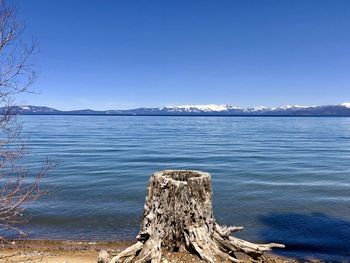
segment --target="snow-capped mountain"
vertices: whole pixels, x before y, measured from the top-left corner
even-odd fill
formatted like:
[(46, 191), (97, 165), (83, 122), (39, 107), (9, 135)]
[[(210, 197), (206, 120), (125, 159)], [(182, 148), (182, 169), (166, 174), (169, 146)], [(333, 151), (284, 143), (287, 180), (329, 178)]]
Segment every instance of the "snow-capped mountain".
[[(28, 105), (11, 107), (12, 112), (14, 112), (25, 115), (175, 115), (186, 116), (193, 115), (198, 116), (202, 115), (207, 116), (275, 116), (350, 116), (350, 102), (345, 102), (345, 103), (334, 105), (311, 106), (299, 105), (284, 105), (276, 107), (257, 106), (255, 107), (242, 107), (225, 104), (190, 105), (170, 106), (155, 108), (141, 108), (126, 110), (114, 110), (98, 111), (87, 109), (68, 111), (62, 111), (48, 107)], [(5, 108), (1, 108), (1, 112), (4, 112)]]
[(350, 102), (346, 102), (341, 104), (340, 105), (347, 108), (350, 108)]
[(165, 110), (171, 112), (219, 112), (228, 111), (232, 109), (239, 109), (239, 107), (232, 106), (227, 104), (209, 104), (205, 105), (189, 105), (171, 106), (161, 108), (158, 109), (162, 110)]
[(22, 113), (26, 113), (26, 112), (30, 113), (34, 113), (38, 112), (42, 113), (46, 112), (47, 113), (53, 113), (58, 112), (60, 111), (52, 108), (51, 108), (43, 106), (38, 106), (26, 105), (24, 106), (16, 106), (12, 108), (16, 108), (15, 109)]
[(148, 108), (136, 109), (140, 114), (140, 111), (147, 113), (160, 113), (166, 115), (286, 115), (317, 116), (339, 116), (350, 115), (350, 103), (344, 103), (337, 105), (310, 106), (300, 105), (284, 105), (276, 107), (257, 106), (255, 107), (242, 107), (225, 104), (192, 105), (172, 106), (157, 108)]

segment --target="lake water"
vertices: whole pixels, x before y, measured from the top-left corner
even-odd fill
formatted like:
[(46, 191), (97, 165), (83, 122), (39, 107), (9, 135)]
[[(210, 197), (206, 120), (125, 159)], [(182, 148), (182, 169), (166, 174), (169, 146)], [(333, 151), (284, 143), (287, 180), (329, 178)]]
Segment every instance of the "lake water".
[(128, 117), (106, 116), (23, 116), (24, 126), (24, 136), (28, 138), (32, 154), (26, 159), (29, 167), (36, 167), (45, 156), (59, 160), (59, 166), (44, 180), (44, 185), (53, 190), (51, 194), (29, 207), (28, 211), (32, 216), (31, 222), (25, 229), (32, 239), (129, 240), (133, 240), (137, 234), (142, 214), (147, 182), (152, 172), (165, 169), (196, 169), (211, 172), (214, 194), (213, 207), (216, 219), (220, 224), (242, 225), (246, 228), (237, 236), (255, 242), (278, 242), (286, 244), (286, 249), (276, 251), (284, 255), (327, 260), (350, 260), (350, 118), (236, 117)]

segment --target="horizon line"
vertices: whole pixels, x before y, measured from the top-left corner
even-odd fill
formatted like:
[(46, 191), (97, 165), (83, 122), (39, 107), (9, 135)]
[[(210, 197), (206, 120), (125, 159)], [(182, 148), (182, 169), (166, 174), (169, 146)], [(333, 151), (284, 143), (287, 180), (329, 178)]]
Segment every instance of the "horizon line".
[(101, 111), (125, 111), (139, 109), (151, 109), (174, 108), (197, 107), (219, 106), (224, 107), (224, 106), (229, 107), (234, 107), (238, 109), (243, 109), (260, 108), (258, 107), (269, 109), (274, 109), (284, 107), (293, 107), (308, 108), (324, 106), (341, 106), (350, 107), (350, 102), (342, 102), (344, 103), (330, 104), (309, 105), (297, 104), (281, 104), (278, 106), (266, 106), (262, 105), (252, 106), (240, 106), (233, 104), (224, 103), (220, 104), (211, 103), (205, 104), (186, 104), (176, 105), (158, 106), (154, 106), (150, 107), (142, 106), (132, 108), (124, 109), (100, 109), (86, 108), (68, 109), (64, 110), (51, 106), (44, 105), (24, 104), (18, 104), (10, 105), (10, 107), (31, 107), (29, 106), (38, 107), (45, 107), (56, 110), (61, 111), (78, 111), (82, 110)]

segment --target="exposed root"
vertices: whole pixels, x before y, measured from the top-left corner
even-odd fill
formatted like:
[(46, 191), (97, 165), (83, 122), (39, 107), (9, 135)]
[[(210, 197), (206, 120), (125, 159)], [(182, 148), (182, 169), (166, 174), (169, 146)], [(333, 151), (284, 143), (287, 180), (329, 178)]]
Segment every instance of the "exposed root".
[(106, 262), (101, 261), (101, 263), (122, 263), (120, 262), (127, 263), (131, 263), (129, 262), (138, 263), (142, 263), (146, 262), (159, 263), (161, 260), (161, 243), (160, 241), (156, 242), (152, 239), (148, 239), (148, 240), (143, 243), (144, 242), (139, 241), (135, 244), (129, 247), (114, 257), (109, 261), (104, 261)]
[(264, 252), (269, 251), (273, 248), (282, 248), (286, 247), (282, 244), (273, 243), (265, 244), (256, 244), (231, 236), (221, 236), (219, 232), (214, 232), (212, 236), (215, 242), (219, 247), (221, 251), (225, 251), (226, 253), (230, 253), (241, 252), (247, 255), (253, 259), (256, 260), (264, 261), (262, 257)]
[[(284, 248), (284, 245), (275, 243), (263, 244), (255, 244), (229, 235), (229, 232), (241, 230), (243, 227), (221, 227), (216, 224), (216, 230), (210, 235), (208, 235), (208, 228), (204, 226), (191, 228), (184, 232), (185, 244), (186, 249), (190, 252), (195, 252), (199, 258), (209, 263), (214, 263), (218, 262), (218, 259), (225, 261), (238, 262), (243, 262), (236, 257), (235, 253), (240, 252), (247, 255), (254, 261), (264, 262), (263, 253), (269, 251), (273, 248)], [(161, 262), (162, 252), (161, 240), (156, 242), (150, 238), (144, 242), (139, 241), (132, 246), (126, 249), (113, 258), (109, 263), (127, 263), (131, 262), (136, 263), (143, 263), (148, 262), (157, 263)]]
[(185, 232), (186, 244), (188, 244), (187, 250), (191, 250), (193, 249), (202, 260), (212, 263), (216, 262), (216, 256), (223, 260), (229, 260), (232, 262), (240, 262), (235, 258), (231, 257), (230, 255), (225, 253), (221, 251), (215, 242), (210, 236), (206, 236), (204, 231), (200, 228), (190, 229), (189, 234), (186, 234)]
[(137, 242), (137, 243), (129, 247), (120, 253), (116, 256), (111, 259), (110, 263), (125, 262), (133, 262), (130, 260), (133, 260), (138, 253), (142, 248), (143, 247), (143, 243), (141, 242)]
[(215, 224), (216, 231), (222, 236), (229, 236), (232, 232), (236, 232), (241, 230), (245, 228), (240, 226), (239, 227), (237, 226), (221, 226), (217, 224)]

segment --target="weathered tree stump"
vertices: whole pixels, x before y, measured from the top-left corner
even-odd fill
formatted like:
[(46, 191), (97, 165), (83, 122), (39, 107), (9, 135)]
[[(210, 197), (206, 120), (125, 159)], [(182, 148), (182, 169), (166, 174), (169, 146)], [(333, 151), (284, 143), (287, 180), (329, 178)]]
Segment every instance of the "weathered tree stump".
[[(242, 229), (242, 227), (235, 227), (219, 226), (215, 221), (212, 209), (212, 196), (211, 177), (209, 173), (199, 171), (183, 170), (164, 170), (153, 174), (149, 180), (147, 197), (145, 202), (143, 220), (141, 224), (141, 229), (137, 238), (137, 243), (126, 249), (110, 260), (109, 263), (126, 262), (133, 262), (137, 263), (148, 262), (156, 263), (161, 261), (162, 250), (177, 251), (181, 249), (185, 249), (207, 262), (217, 262), (218, 259), (239, 262), (236, 253), (243, 253), (249, 256), (253, 260), (263, 261), (263, 252), (270, 250), (274, 247), (284, 248), (283, 244), (255, 244), (230, 236), (231, 232), (237, 231)], [(107, 258), (105, 253), (103, 258)]]

